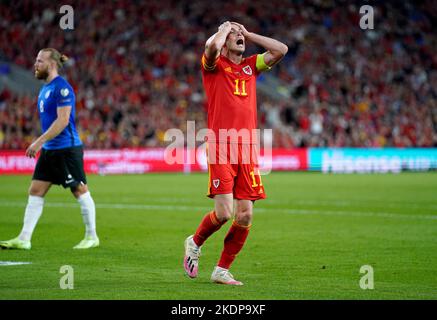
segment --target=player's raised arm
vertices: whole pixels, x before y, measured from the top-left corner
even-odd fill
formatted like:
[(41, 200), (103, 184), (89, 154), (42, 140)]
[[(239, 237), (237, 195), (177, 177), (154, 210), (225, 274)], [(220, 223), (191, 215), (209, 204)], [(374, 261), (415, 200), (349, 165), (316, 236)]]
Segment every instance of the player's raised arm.
[(204, 55), (205, 59), (204, 64), (205, 69), (210, 70), (214, 69), (216, 59), (220, 56), (220, 52), (226, 41), (226, 39), (230, 31), (231, 31), (232, 25), (229, 21), (227, 21), (220, 25), (217, 32), (208, 39), (205, 45), (205, 50)]
[(236, 22), (232, 22), (232, 24), (238, 26), (241, 30), (246, 40), (254, 43), (264, 48), (267, 51), (259, 57), (263, 57), (263, 61), (268, 69), (280, 61), (285, 55), (288, 51), (288, 47), (283, 43), (277, 40), (251, 32), (248, 32), (244, 26)]

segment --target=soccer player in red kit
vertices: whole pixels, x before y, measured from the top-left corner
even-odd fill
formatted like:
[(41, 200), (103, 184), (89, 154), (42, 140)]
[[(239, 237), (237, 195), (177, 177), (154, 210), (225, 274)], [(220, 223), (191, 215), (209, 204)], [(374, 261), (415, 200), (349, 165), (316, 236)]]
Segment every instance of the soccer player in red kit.
[[(224, 249), (211, 277), (212, 282), (231, 285), (242, 285), (242, 282), (235, 280), (229, 269), (235, 258), (242, 248), (248, 235), (252, 220), (253, 205), (254, 201), (266, 198), (255, 159), (247, 155), (252, 153), (252, 148), (255, 143), (253, 135), (238, 135), (238, 132), (244, 131), (252, 133), (257, 128), (256, 78), (261, 72), (269, 69), (283, 58), (289, 49), (286, 45), (276, 40), (247, 31), (245, 27), (238, 23), (227, 21), (220, 25), (217, 32), (207, 40), (201, 62), (203, 84), (208, 100), (208, 128), (211, 133), (208, 138), (209, 186), (208, 194), (215, 202), (214, 210), (205, 215), (195, 233), (185, 240), (185, 255), (183, 265), (188, 277), (195, 278), (198, 274), (198, 266), (201, 247), (206, 240), (233, 216), (233, 222), (224, 240)], [(243, 56), (247, 40), (267, 50), (262, 54), (258, 54), (245, 58)], [(232, 150), (238, 150), (234, 158)], [(232, 133), (239, 136), (232, 138)], [(234, 210), (234, 199), (236, 205)]]

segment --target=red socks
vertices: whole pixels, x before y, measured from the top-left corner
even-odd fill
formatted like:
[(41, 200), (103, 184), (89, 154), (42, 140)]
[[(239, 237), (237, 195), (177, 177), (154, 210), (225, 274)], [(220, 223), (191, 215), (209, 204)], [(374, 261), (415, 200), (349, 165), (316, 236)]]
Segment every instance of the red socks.
[[(218, 266), (222, 268), (229, 269), (236, 256), (241, 250), (249, 233), (250, 226), (243, 226), (234, 221), (224, 240), (224, 246)], [(217, 218), (214, 210), (204, 216), (202, 221), (197, 229), (193, 239), (196, 245), (201, 246), (212, 234), (220, 229), (222, 225), (226, 223), (226, 221), (220, 222)]]
[(222, 268), (229, 269), (236, 256), (242, 248), (245, 242), (249, 232), (250, 226), (242, 226), (238, 224), (234, 221), (224, 240), (224, 248), (222, 252), (221, 257), (219, 261), (218, 266)]
[(214, 211), (211, 212), (205, 215), (196, 232), (193, 238), (194, 242), (199, 246), (203, 245), (203, 244), (209, 236), (210, 236), (215, 232), (220, 229), (222, 225), (226, 223), (226, 220), (222, 222), (219, 221)]

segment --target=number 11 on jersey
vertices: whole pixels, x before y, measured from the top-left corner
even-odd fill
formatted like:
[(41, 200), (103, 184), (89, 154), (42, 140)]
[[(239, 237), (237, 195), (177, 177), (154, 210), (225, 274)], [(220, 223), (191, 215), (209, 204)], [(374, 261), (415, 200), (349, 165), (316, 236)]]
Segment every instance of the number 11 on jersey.
[(245, 86), (246, 81), (245, 80), (241, 80), (241, 92), (240, 89), (240, 81), (239, 79), (235, 79), (235, 88), (234, 95), (245, 96), (247, 96), (248, 95), (246, 91), (246, 84)]

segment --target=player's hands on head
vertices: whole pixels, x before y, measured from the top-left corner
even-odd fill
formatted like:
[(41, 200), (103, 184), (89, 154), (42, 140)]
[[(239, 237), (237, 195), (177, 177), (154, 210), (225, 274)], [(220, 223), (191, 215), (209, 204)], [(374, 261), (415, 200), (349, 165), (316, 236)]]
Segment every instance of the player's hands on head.
[(247, 38), (249, 34), (249, 33), (245, 27), (243, 25), (236, 22), (231, 22), (231, 25), (240, 29), (244, 37)]
[(225, 30), (228, 34), (231, 30), (232, 26), (231, 22), (227, 21), (223, 23), (219, 26), (218, 30), (219, 32), (223, 30)]

